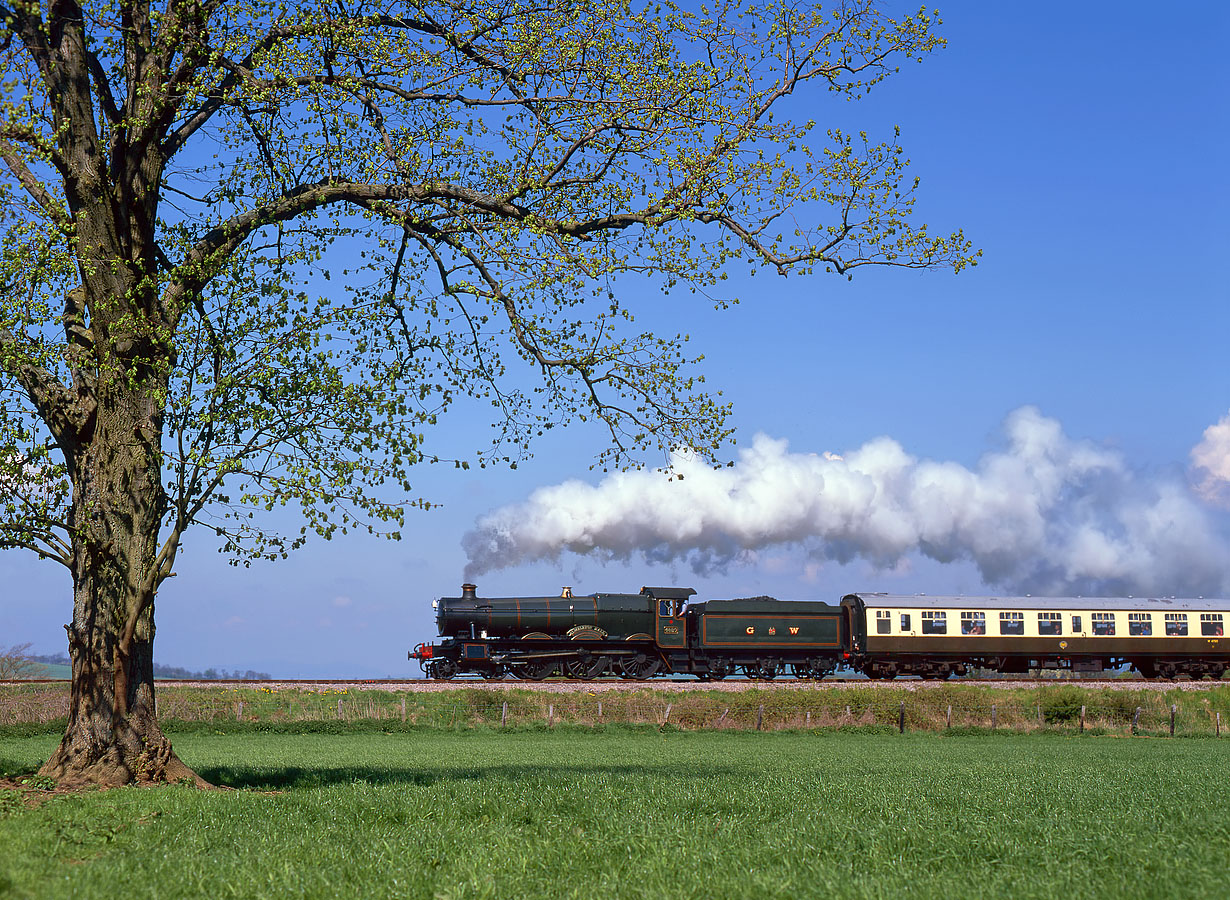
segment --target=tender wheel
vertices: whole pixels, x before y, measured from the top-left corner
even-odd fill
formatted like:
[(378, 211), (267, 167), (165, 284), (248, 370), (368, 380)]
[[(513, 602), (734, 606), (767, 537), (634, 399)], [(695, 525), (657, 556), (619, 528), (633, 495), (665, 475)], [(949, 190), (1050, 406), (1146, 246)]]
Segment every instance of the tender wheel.
[(661, 667), (661, 661), (656, 658), (651, 658), (642, 653), (638, 653), (633, 656), (623, 658), (619, 664), (619, 676), (628, 680), (643, 680), (653, 677)]
[(727, 658), (718, 657), (709, 660), (709, 666), (708, 677), (713, 680), (721, 680), (727, 677), (732, 671), (732, 667), (730, 662)]
[(483, 670), (479, 673), (483, 679), (489, 681), (502, 680), (505, 676), (506, 672), (503, 666), (498, 664)]
[(778, 660), (770, 659), (762, 659), (752, 663), (743, 664), (743, 672), (747, 678), (757, 680), (770, 680), (776, 677), (779, 671), (780, 664)]

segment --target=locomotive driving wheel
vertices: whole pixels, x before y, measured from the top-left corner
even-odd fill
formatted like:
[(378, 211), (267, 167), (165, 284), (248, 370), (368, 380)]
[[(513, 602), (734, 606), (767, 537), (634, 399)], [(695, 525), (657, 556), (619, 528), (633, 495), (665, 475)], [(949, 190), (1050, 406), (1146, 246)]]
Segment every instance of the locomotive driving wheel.
[(563, 672), (566, 677), (584, 680), (591, 680), (601, 675), (610, 662), (606, 657), (588, 655), (564, 662), (563, 667)]
[(661, 666), (661, 661), (656, 658), (652, 658), (643, 653), (639, 653), (623, 658), (619, 664), (619, 673), (622, 678), (629, 680), (646, 680), (656, 674)]
[(542, 661), (538, 660), (530, 660), (508, 664), (509, 671), (516, 677), (523, 680), (541, 681), (551, 676), (556, 670), (558, 665), (555, 660)]

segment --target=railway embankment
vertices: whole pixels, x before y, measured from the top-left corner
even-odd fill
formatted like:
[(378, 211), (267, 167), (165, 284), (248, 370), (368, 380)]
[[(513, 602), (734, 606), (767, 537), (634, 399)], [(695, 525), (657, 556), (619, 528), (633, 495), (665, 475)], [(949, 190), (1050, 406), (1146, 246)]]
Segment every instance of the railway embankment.
[[(1101, 734), (1221, 737), (1230, 725), (1230, 682), (1150, 682), (1126, 679), (1101, 681), (893, 682), (728, 682), (716, 685), (691, 682), (451, 682), (348, 682), (162, 683), (157, 694), (160, 721), (168, 732), (198, 729), (316, 731), (370, 730), (649, 727), (712, 730), (733, 730), (1044, 731)], [(50, 730), (63, 727), (68, 712), (68, 686), (62, 682), (0, 684), (0, 730)]]

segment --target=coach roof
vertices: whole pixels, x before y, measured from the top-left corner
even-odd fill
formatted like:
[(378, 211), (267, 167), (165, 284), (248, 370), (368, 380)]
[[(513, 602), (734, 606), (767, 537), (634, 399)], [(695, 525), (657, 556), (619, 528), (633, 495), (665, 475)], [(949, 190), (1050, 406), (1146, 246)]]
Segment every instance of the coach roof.
[(1230, 612), (1230, 599), (1212, 598), (1135, 597), (1121, 598), (1093, 597), (1020, 597), (929, 595), (897, 595), (885, 593), (856, 593), (846, 595), (843, 600), (856, 598), (869, 608), (897, 608), (977, 610), (1109, 610), (1167, 612)]

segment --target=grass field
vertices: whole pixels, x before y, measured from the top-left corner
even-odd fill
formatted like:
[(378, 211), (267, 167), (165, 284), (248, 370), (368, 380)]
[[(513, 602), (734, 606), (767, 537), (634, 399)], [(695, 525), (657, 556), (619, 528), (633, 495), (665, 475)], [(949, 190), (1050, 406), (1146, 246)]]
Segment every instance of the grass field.
[[(978, 735), (710, 732), (623, 730), (490, 731), (290, 735), (194, 733), (174, 736), (180, 755), (206, 777), (240, 790), (205, 793), (184, 787), (54, 797), (27, 809), (13, 792), (0, 796), (0, 897), (240, 897), (591, 898), (963, 897), (1207, 897), (1223, 892), (1230, 877), (1229, 741), (1013, 734)], [(55, 736), (0, 738), (0, 772), (30, 771), (54, 746)]]

